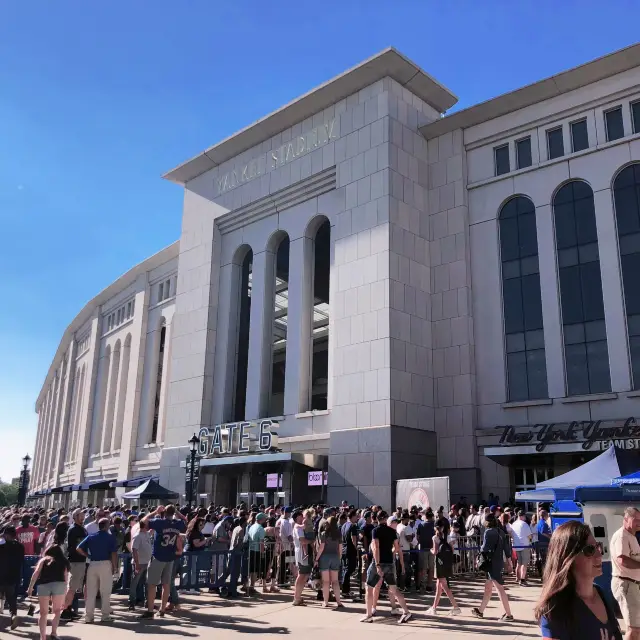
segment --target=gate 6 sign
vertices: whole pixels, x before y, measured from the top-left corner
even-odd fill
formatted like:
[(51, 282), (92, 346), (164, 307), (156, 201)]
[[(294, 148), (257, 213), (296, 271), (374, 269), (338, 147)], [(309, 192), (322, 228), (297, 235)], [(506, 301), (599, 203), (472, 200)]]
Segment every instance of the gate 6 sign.
[(240, 454), (254, 452), (267, 452), (277, 447), (278, 437), (275, 431), (279, 424), (271, 420), (263, 420), (257, 423), (251, 422), (230, 423), (209, 428), (202, 428), (199, 433), (199, 455), (203, 457), (217, 456), (231, 454)]

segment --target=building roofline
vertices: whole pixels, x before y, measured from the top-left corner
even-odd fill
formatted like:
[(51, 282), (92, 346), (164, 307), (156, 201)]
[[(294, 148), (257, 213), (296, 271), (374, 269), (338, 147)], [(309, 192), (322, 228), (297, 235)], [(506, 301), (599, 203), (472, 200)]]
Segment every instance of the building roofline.
[(367, 86), (387, 76), (393, 78), (439, 112), (444, 113), (459, 100), (454, 94), (393, 47), (389, 47), (377, 54), (335, 77), (211, 147), (163, 175), (163, 178), (183, 185), (205, 172), (257, 145), (293, 125), (298, 123)]
[(55, 373), (59, 367), (63, 357), (68, 350), (68, 346), (76, 331), (90, 319), (96, 309), (101, 306), (118, 293), (135, 282), (141, 274), (152, 270), (178, 256), (179, 252), (179, 240), (170, 245), (136, 265), (118, 278), (83, 306), (81, 310), (67, 327), (59, 343), (57, 350), (49, 368), (35, 404), (36, 411), (52, 381)]
[(640, 42), (560, 73), (451, 114), (419, 128), (425, 139), (431, 139), (453, 130), (467, 128), (496, 118), (551, 98), (564, 94), (625, 71), (640, 65)]

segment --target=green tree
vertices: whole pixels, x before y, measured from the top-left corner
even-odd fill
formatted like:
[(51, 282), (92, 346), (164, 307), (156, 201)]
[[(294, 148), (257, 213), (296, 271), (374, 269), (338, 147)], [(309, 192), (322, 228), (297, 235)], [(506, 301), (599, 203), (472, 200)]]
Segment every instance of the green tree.
[(16, 504), (18, 500), (18, 486), (0, 481), (0, 506), (4, 506)]

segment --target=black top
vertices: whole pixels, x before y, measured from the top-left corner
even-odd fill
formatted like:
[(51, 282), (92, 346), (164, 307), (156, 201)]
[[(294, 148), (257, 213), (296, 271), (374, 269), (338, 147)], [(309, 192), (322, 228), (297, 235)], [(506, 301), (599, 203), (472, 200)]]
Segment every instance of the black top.
[(69, 561), (65, 558), (59, 559), (55, 559), (45, 555), (46, 559), (43, 564), (38, 581), (38, 584), (44, 584), (56, 582), (65, 582), (65, 571), (69, 569)]
[(342, 527), (341, 529), (343, 549), (343, 555), (355, 556), (357, 552), (357, 549), (353, 542), (353, 536), (355, 536), (357, 541), (358, 529), (357, 524), (347, 521)]
[(421, 551), (430, 551), (433, 545), (433, 538), (435, 535), (435, 524), (433, 520), (425, 520), (417, 527), (417, 536)]
[(379, 541), (379, 559), (381, 564), (392, 564), (394, 561), (393, 548), (394, 550), (394, 541), (397, 540), (397, 535), (395, 530), (385, 524), (381, 524), (373, 530), (372, 538)]
[(67, 535), (67, 556), (70, 562), (77, 563), (82, 563), (86, 562), (86, 558), (77, 553), (76, 549), (78, 544), (87, 537), (87, 532), (84, 526), (74, 523), (69, 529)]
[(0, 585), (15, 585), (20, 581), (22, 574), (22, 570), (24, 555), (24, 546), (16, 540), (12, 540), (0, 545)]

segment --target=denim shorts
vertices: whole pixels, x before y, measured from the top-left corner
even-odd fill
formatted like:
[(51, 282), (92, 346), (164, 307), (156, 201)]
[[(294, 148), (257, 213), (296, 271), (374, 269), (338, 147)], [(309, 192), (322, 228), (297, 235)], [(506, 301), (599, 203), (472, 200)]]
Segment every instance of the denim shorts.
[(38, 597), (59, 596), (65, 595), (67, 588), (66, 582), (50, 582), (52, 583), (39, 584), (37, 588), (37, 593)]
[(321, 572), (326, 571), (339, 571), (341, 564), (340, 557), (336, 554), (327, 554), (323, 553), (318, 560), (318, 567)]

